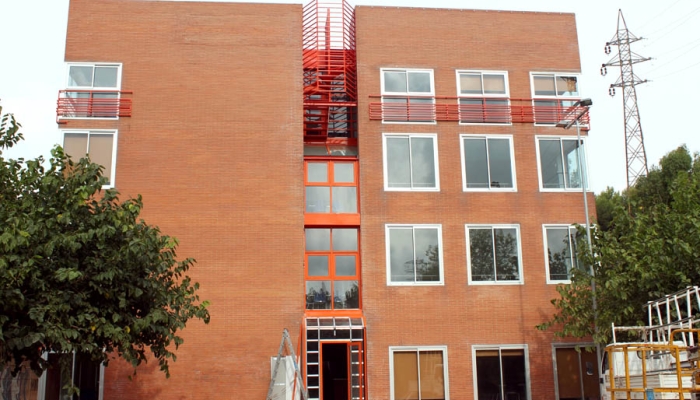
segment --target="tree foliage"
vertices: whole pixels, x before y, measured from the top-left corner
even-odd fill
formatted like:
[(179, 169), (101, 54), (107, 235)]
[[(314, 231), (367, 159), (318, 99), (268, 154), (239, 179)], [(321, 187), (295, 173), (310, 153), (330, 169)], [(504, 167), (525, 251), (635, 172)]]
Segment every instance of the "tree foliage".
[[(581, 259), (588, 265), (593, 265), (594, 278), (585, 270), (574, 270), (571, 285), (559, 286), (557, 290), (560, 296), (552, 301), (557, 313), (548, 321), (537, 327), (541, 329), (556, 328), (558, 335), (580, 337), (593, 335), (597, 343), (606, 343), (610, 337), (611, 324), (622, 325), (642, 325), (646, 323), (643, 308), (646, 302), (700, 282), (700, 156), (692, 154), (683, 146), (669, 153), (661, 159), (659, 167), (654, 167), (632, 187), (620, 193), (609, 188), (598, 196), (596, 202), (598, 222), (592, 233), (593, 253), (588, 252), (586, 244), (579, 245)], [(594, 325), (593, 297), (591, 287), (593, 280), (596, 284), (597, 318)]]
[(200, 301), (197, 292), (199, 286), (185, 274), (195, 261), (189, 258), (179, 261), (176, 257), (177, 240), (162, 234), (157, 227), (150, 226), (138, 218), (143, 205), (141, 197), (120, 202), (115, 189), (101, 190), (105, 178), (101, 177), (102, 168), (86, 159), (75, 161), (68, 159), (59, 146), (53, 149), (47, 164), (42, 157), (28, 161), (2, 158), (2, 150), (16, 145), (22, 138), (19, 125), (12, 115), (5, 114), (0, 125), (0, 350), (1, 362), (13, 365), (16, 373), (23, 364), (29, 364), (37, 374), (47, 367), (41, 355), (47, 352), (81, 352), (107, 364), (109, 357), (120, 356), (135, 367), (147, 359), (148, 349), (168, 377), (168, 362), (176, 359), (174, 351), (183, 341), (179, 333), (190, 319), (210, 320), (206, 301)]

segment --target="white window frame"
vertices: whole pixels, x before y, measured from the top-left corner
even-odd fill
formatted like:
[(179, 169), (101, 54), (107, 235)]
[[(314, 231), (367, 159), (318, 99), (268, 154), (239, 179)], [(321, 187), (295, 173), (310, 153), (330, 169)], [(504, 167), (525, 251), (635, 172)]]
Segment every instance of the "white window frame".
[[(84, 134), (88, 135), (88, 151), (89, 149), (90, 143), (89, 139), (91, 135), (95, 134), (99, 135), (102, 134), (112, 134), (113, 137), (111, 164), (111, 176), (109, 177), (110, 183), (106, 185), (102, 185), (102, 189), (108, 189), (116, 187), (115, 181), (116, 177), (117, 144), (118, 142), (118, 130), (92, 129), (87, 130), (85, 129), (60, 129), (62, 139), (61, 146), (65, 146), (65, 134), (69, 133)], [(85, 156), (85, 154), (73, 161), (77, 161)]]
[[(120, 91), (121, 85), (122, 63), (114, 62), (70, 62), (66, 64), (66, 89), (82, 89), (109, 90)], [(70, 78), (70, 68), (75, 66), (82, 67), (93, 67), (93, 82), (94, 80), (94, 67), (117, 67), (117, 82), (115, 86), (105, 87), (101, 87), (92, 85), (88, 86), (73, 86), (69, 85)]]
[(417, 352), (424, 351), (441, 351), (443, 356), (443, 379), (445, 396), (445, 400), (450, 400), (449, 387), (448, 351), (447, 345), (435, 345), (433, 346), (390, 346), (389, 349), (390, 385), (390, 400), (401, 400), (399, 399), (395, 399), (394, 392), (394, 357), (393, 359), (394, 352), (404, 352), (413, 351)]
[[(552, 72), (530, 71), (530, 80), (533, 111), (535, 119), (534, 125), (539, 126), (547, 126), (552, 127), (557, 123), (538, 123), (536, 117), (536, 113), (534, 113), (535, 103), (538, 100), (549, 100), (558, 102), (569, 101), (574, 102), (581, 99), (580, 79), (581, 74), (577, 72)], [(553, 76), (555, 83), (555, 91), (554, 95), (535, 95), (534, 78), (536, 76), (543, 76), (541, 75)], [(576, 77), (578, 95), (558, 95), (556, 92), (556, 79), (559, 77)]]
[[(70, 91), (71, 89), (78, 90), (98, 90), (113, 91), (117, 93), (117, 99), (121, 99), (122, 63), (116, 62), (67, 62), (65, 69), (65, 75), (66, 79), (65, 90)], [(69, 84), (70, 80), (70, 69), (72, 66), (87, 67), (93, 67), (93, 83), (94, 81), (94, 67), (103, 66), (117, 67), (117, 84), (113, 87), (83, 86), (73, 86)], [(90, 120), (112, 120), (119, 119), (118, 115), (114, 117), (83, 117), (61, 116), (58, 119)]]
[[(466, 251), (467, 263), (468, 283), (471, 285), (524, 285), (522, 247), (522, 241), (519, 224), (465, 224)], [(515, 229), (517, 238), (517, 250), (519, 265), (518, 263), (519, 280), (503, 281), (473, 281), (472, 278), (471, 257), (470, 240), (469, 228), (475, 228), (510, 229)]]
[(477, 357), (476, 355), (477, 351), (488, 350), (523, 350), (524, 354), (525, 363), (524, 367), (525, 371), (526, 391), (528, 399), (532, 399), (531, 388), (531, 374), (529, 360), (529, 350), (527, 344), (501, 344), (479, 345), (471, 345), (472, 349), (472, 371), (474, 400), (490, 400), (488, 399), (478, 399), (478, 388)]
[[(571, 224), (542, 224), (543, 242), (544, 260), (545, 264), (546, 280), (547, 284), (571, 284), (571, 279), (563, 280), (552, 280), (550, 277), (549, 254), (547, 235), (547, 228), (569, 228), (569, 232), (577, 229), (575, 225)], [(573, 258), (577, 257), (576, 256), (574, 248), (571, 248)], [(581, 226), (585, 227), (585, 223), (580, 223)], [(573, 265), (572, 268), (576, 268)]]
[[(385, 240), (386, 262), (387, 286), (444, 286), (444, 256), (443, 251), (442, 228), (442, 224), (385, 224)], [(412, 228), (413, 232), (417, 228), (424, 228), (437, 229), (438, 236), (439, 256), (440, 262), (439, 269), (440, 279), (437, 281), (422, 281), (402, 282), (395, 282), (391, 280), (391, 263), (390, 240), (390, 230), (394, 228)]]
[[(47, 373), (42, 373), (38, 380), (38, 384), (37, 397), (38, 400), (44, 400), (46, 397), (46, 389)], [(99, 382), (99, 387), (98, 400), (103, 400), (105, 381), (105, 367), (104, 363), (100, 363)], [(75, 352), (72, 352), (73, 356), (71, 375), (71, 381), (74, 382)], [(48, 353), (44, 353), (41, 357), (45, 359), (44, 360), (48, 361)]]
[[(458, 108), (460, 104), (459, 99), (465, 98), (482, 99), (486, 100), (491, 99), (505, 99), (509, 107), (511, 106), (510, 97), (508, 71), (476, 70), (461, 70), (459, 69), (455, 71), (456, 73), (456, 82), (458, 102)], [(461, 83), (460, 74), (464, 74), (480, 74), (482, 78), (482, 94), (465, 94), (461, 93)], [(490, 75), (501, 75), (504, 77), (505, 89), (505, 94), (489, 94), (483, 93), (483, 74)], [(503, 126), (511, 126), (513, 121), (501, 123), (473, 122), (462, 122), (461, 116), (459, 120), (459, 125), (474, 125)], [(507, 118), (511, 119), (510, 112)]]
[[(496, 135), (488, 134), (490, 135), (470, 134), (460, 134), (460, 148), (461, 162), (462, 178), (463, 192), (517, 192), (517, 185), (515, 159), (514, 153), (513, 136), (511, 135)], [(487, 140), (487, 145), (488, 147), (488, 139), (508, 139), (510, 148), (511, 172), (513, 183), (513, 188), (467, 188), (467, 181), (465, 159), (464, 139), (470, 138), (483, 138)], [(490, 167), (487, 162), (487, 166), (489, 169), (489, 177), (490, 175)], [(489, 156), (487, 147), (487, 160)]]
[[(438, 141), (437, 134), (425, 133), (383, 133), (382, 137), (383, 151), (383, 164), (384, 186), (384, 191), (413, 192), (440, 192), (440, 186), (439, 159)], [(387, 145), (387, 139), (392, 137), (400, 137), (415, 138), (430, 138), (433, 140), (435, 175), (435, 187), (431, 188), (411, 187), (407, 188), (389, 187)]]
[[(544, 188), (543, 184), (542, 171), (540, 152), (540, 139), (549, 140), (571, 140), (575, 141), (578, 140), (576, 136), (564, 136), (542, 135), (536, 135), (535, 138), (538, 175), (539, 188), (540, 192), (582, 192), (582, 187), (574, 188)], [(586, 192), (591, 192), (589, 174), (589, 166), (588, 161), (589, 155), (587, 152), (587, 137), (581, 136), (580, 140), (584, 150), (584, 161), (582, 164), (586, 175), (582, 177), (586, 187)]]
[[(393, 96), (404, 96), (408, 97), (413, 96), (417, 96), (432, 97), (432, 104), (435, 105), (435, 90), (434, 69), (408, 68), (397, 67), (393, 68), (388, 67), (386, 68), (380, 68), (380, 80), (382, 100), (382, 106), (384, 103), (384, 95)], [(431, 88), (430, 93), (420, 92), (412, 92), (408, 90), (408, 81), (407, 84), (407, 91), (403, 92), (391, 92), (385, 90), (385, 84), (384, 73), (389, 71), (406, 72), (407, 76), (411, 72), (427, 72), (430, 76), (430, 82)], [(382, 120), (382, 123), (387, 124), (405, 124), (428, 125), (433, 125), (438, 124), (434, 113), (432, 121), (388, 121)]]

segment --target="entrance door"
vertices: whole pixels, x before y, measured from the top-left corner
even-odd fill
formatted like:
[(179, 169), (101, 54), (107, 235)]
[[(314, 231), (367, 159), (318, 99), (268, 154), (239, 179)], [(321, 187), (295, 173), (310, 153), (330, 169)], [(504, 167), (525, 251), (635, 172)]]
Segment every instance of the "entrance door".
[(322, 344), (321, 349), (321, 358), (323, 366), (321, 374), (322, 386), (322, 400), (348, 400), (349, 388), (349, 382), (348, 343), (337, 343), (327, 342)]
[(364, 326), (362, 318), (344, 317), (306, 317), (306, 326), (305, 356), (306, 384), (309, 400), (365, 400), (365, 387)]
[(589, 351), (582, 349), (578, 351), (574, 348), (555, 348), (558, 391), (558, 400), (600, 400), (600, 390), (598, 382), (598, 371), (595, 350)]
[(352, 343), (322, 342), (321, 347), (321, 353), (322, 367), (320, 379), (322, 382), (321, 391), (322, 393), (321, 400), (363, 400), (364, 376), (364, 357), (361, 343)]

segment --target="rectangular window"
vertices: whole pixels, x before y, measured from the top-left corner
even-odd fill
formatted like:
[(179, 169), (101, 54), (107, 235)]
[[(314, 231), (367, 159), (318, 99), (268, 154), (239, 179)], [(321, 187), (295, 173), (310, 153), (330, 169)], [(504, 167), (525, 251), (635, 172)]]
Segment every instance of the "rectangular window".
[(68, 64), (69, 69), (67, 87), (70, 88), (109, 89), (118, 89), (120, 82), (120, 65), (116, 64)]
[(508, 77), (507, 72), (495, 71), (457, 71), (457, 83), (459, 102), (460, 123), (486, 123), (507, 124), (511, 123), (508, 83)]
[(68, 64), (68, 72), (67, 89), (64, 94), (69, 100), (72, 111), (63, 116), (72, 117), (95, 118), (116, 118), (119, 114), (119, 93), (121, 74), (121, 64)]
[(525, 346), (498, 346), (494, 347), (474, 346), (475, 382), (476, 386), (477, 400), (505, 399), (510, 400), (529, 400), (529, 384), (527, 362), (527, 350)]
[(416, 122), (431, 123), (435, 121), (435, 111), (433, 77), (433, 70), (403, 69), (381, 69), (382, 98), (382, 113), (384, 122)]
[(531, 78), (535, 123), (538, 124), (556, 124), (566, 116), (567, 109), (573, 105), (579, 98), (578, 76), (570, 74), (542, 73), (531, 73)]
[(305, 233), (306, 297), (306, 309), (358, 309), (360, 300), (359, 283), (359, 243), (358, 228), (306, 228)]
[(435, 346), (433, 347), (390, 347), (391, 393), (391, 400), (401, 400), (405, 399), (416, 400), (449, 400), (449, 393), (447, 359), (447, 346)]
[(583, 264), (578, 260), (578, 250), (577, 243), (581, 238), (585, 238), (585, 234), (579, 234), (576, 227), (568, 225), (544, 225), (544, 230), (547, 273), (548, 283), (565, 283), (570, 281), (571, 277), (571, 272), (573, 268), (584, 268)]
[(505, 190), (512, 191), (516, 189), (513, 156), (512, 136), (493, 136), (460, 135), (461, 142), (463, 191), (480, 190)]
[(307, 160), (305, 164), (306, 190), (305, 196), (306, 206), (306, 213), (358, 214), (358, 202), (356, 161)]
[(91, 161), (103, 167), (102, 175), (107, 179), (107, 183), (103, 187), (105, 188), (114, 187), (115, 177), (116, 155), (116, 143), (117, 131), (64, 131), (64, 135), (63, 148), (65, 153), (75, 161), (87, 155)]
[(437, 136), (433, 134), (403, 135), (385, 134), (384, 139), (384, 172), (385, 190), (408, 191), (439, 191), (439, 179), (437, 149)]
[(467, 259), (470, 282), (475, 284), (484, 283), (522, 283), (520, 239), (519, 241), (519, 225), (466, 225), (467, 247)]
[(386, 225), (387, 253), (387, 284), (392, 285), (443, 285), (442, 249), (441, 244), (441, 225)]
[[(103, 390), (102, 385), (103, 381), (104, 367), (99, 361), (93, 361), (90, 356), (78, 353), (71, 353), (65, 354), (51, 353), (47, 355), (47, 360), (50, 366), (39, 379), (39, 394), (38, 398), (41, 400), (52, 400), (77, 399), (77, 396), (71, 396), (68, 391), (68, 387), (71, 383), (79, 389), (80, 393), (80, 399), (91, 399), (98, 400), (103, 398)], [(69, 358), (67, 364), (70, 368), (67, 372), (61, 363), (61, 359)]]
[[(577, 138), (549, 137), (537, 137), (537, 148), (539, 161), (540, 185), (540, 190), (581, 190), (582, 184), (586, 183), (586, 189), (588, 189), (587, 178), (587, 170), (585, 148), (585, 139), (581, 139), (580, 146)], [(579, 163), (579, 151), (581, 159)]]

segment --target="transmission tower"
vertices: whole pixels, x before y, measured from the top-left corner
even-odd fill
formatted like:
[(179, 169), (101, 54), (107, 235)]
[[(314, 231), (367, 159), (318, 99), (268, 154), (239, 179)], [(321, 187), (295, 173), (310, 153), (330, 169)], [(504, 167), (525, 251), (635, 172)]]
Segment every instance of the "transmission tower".
[(620, 76), (615, 83), (610, 85), (609, 94), (614, 97), (616, 87), (622, 88), (623, 93), (627, 170), (627, 187), (633, 186), (639, 177), (647, 175), (648, 171), (646, 155), (637, 101), (636, 86), (646, 82), (635, 75), (633, 71), (633, 64), (650, 60), (631, 51), (631, 44), (643, 39), (641, 37), (637, 37), (628, 30), (621, 10), (619, 10), (617, 27), (617, 31), (613, 38), (605, 46), (605, 54), (611, 54), (611, 46), (618, 46), (618, 54), (602, 66), (601, 75), (606, 76), (608, 66), (620, 66)]

